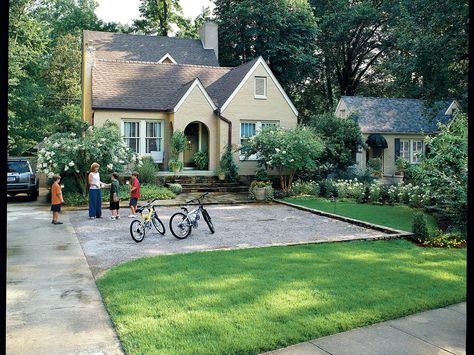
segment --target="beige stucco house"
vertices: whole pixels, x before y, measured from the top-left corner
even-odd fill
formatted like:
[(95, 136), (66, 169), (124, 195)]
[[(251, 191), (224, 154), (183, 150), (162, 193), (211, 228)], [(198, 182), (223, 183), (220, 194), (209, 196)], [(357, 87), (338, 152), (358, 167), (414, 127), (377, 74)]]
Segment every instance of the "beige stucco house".
[[(151, 155), (162, 157), (163, 162), (162, 169), (167, 171), (167, 164), (170, 158), (169, 144), (172, 133), (178, 129), (185, 132), (189, 145), (181, 157), (187, 169), (194, 169), (192, 155), (199, 150), (206, 152), (209, 157), (208, 172), (212, 172), (218, 167), (220, 158), (225, 146), (230, 143), (236, 148), (246, 139), (254, 135), (263, 127), (274, 124), (289, 128), (296, 127), (298, 112), (264, 60), (260, 57), (236, 67), (219, 67), (218, 58), (217, 25), (207, 22), (201, 30), (201, 36), (199, 40), (90, 31), (83, 31), (83, 119), (94, 125), (102, 125), (107, 119), (118, 124), (127, 145), (142, 156)], [(234, 156), (241, 175), (253, 175), (257, 167), (256, 161), (245, 161), (237, 151)]]
[(456, 100), (448, 100), (434, 104), (430, 107), (421, 100), (415, 99), (399, 99), (355, 96), (342, 96), (335, 110), (335, 115), (339, 117), (351, 117), (357, 120), (368, 149), (359, 149), (355, 159), (361, 169), (366, 169), (368, 160), (372, 158), (381, 158), (384, 177), (393, 177), (397, 171), (395, 162), (398, 157), (402, 157), (413, 164), (419, 163), (426, 150), (426, 137), (439, 132), (437, 122), (446, 123), (452, 116), (453, 112), (461, 108)]

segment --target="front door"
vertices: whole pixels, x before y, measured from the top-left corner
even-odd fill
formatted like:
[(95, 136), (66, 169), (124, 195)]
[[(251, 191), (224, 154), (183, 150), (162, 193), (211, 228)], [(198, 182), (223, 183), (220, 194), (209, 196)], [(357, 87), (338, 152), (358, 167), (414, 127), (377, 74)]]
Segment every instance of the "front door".
[(187, 145), (184, 152), (184, 167), (195, 167), (195, 164), (193, 160), (193, 156), (199, 149), (199, 123), (194, 122), (187, 125), (184, 131), (187, 139)]

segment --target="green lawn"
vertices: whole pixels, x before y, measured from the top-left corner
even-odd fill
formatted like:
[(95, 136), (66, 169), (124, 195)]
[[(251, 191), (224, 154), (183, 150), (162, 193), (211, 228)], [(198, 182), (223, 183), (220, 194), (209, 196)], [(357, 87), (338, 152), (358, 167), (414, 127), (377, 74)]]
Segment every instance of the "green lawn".
[[(407, 206), (401, 205), (384, 205), (364, 204), (348, 201), (337, 201), (334, 203), (329, 200), (320, 198), (314, 198), (303, 197), (299, 198), (288, 198), (283, 200), (291, 203), (319, 210), (376, 224), (389, 227), (396, 229), (410, 232), (412, 231), (413, 215), (415, 210)], [(433, 216), (425, 214), (429, 231), (436, 231), (436, 222)]]
[(385, 240), (318, 244), (287, 247), (276, 247), (196, 253), (144, 258), (126, 263), (114, 268), (98, 279), (97, 283), (125, 350), (129, 354), (255, 354), (327, 335), (437, 307), (464, 301), (466, 296), (466, 249), (420, 248), (405, 240)]

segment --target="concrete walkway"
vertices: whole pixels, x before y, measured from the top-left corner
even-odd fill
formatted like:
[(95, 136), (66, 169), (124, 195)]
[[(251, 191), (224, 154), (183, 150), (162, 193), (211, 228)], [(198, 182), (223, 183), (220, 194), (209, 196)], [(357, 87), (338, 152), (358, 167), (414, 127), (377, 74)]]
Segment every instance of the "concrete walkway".
[(329, 354), (338, 355), (372, 355), (388, 354), (392, 355), (435, 354), (466, 354), (466, 302), (443, 308), (427, 311), (402, 318), (373, 325), (302, 343), (282, 349), (265, 353), (267, 355), (325, 355)]
[(7, 211), (7, 293), (6, 316), (6, 354), (123, 354), (122, 349), (108, 316), (81, 247), (66, 214), (60, 215), (64, 225), (52, 225), (49, 206), (45, 206), (40, 201), (33, 203), (21, 203), (8, 204)]

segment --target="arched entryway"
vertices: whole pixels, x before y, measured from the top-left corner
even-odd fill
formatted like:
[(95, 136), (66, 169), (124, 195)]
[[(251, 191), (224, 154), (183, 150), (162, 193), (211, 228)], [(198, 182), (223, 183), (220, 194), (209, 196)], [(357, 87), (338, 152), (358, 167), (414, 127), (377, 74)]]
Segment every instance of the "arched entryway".
[[(187, 139), (187, 145), (183, 155), (184, 165), (185, 169), (197, 169), (196, 165), (193, 159), (194, 154), (199, 151), (204, 152), (207, 156), (209, 162), (209, 129), (203, 122), (195, 121), (188, 124), (185, 128), (184, 133)], [(207, 170), (209, 166), (208, 162), (204, 170)]]

